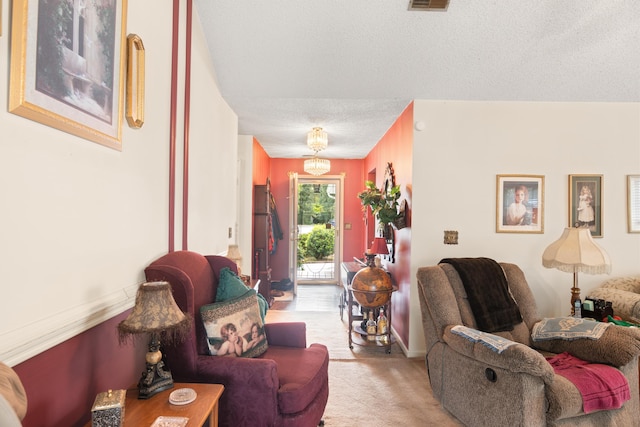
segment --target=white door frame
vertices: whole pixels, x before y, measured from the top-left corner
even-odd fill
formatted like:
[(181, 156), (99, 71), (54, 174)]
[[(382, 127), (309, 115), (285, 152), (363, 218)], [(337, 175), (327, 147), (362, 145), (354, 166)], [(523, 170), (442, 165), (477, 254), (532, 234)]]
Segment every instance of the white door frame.
[(298, 183), (313, 184), (319, 184), (336, 183), (336, 194), (335, 217), (336, 223), (335, 227), (334, 262), (334, 277), (336, 282), (339, 280), (340, 268), (342, 258), (343, 248), (342, 227), (344, 215), (344, 174), (315, 176), (311, 175), (299, 175), (295, 172), (289, 172), (289, 271), (289, 276), (292, 280), (294, 284), (294, 295), (297, 295), (297, 287), (298, 283), (297, 274), (297, 255), (298, 233), (297, 221), (298, 203)]

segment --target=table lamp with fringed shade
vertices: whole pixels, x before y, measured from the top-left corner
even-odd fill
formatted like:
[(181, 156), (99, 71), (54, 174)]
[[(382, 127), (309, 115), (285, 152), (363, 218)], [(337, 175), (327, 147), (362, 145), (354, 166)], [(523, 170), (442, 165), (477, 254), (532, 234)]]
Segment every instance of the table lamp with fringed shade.
[(578, 286), (578, 272), (590, 274), (609, 274), (611, 270), (611, 263), (608, 254), (594, 242), (589, 229), (585, 227), (577, 227), (575, 228), (565, 228), (561, 237), (546, 248), (542, 256), (542, 262), (544, 267), (549, 268), (555, 268), (567, 272), (573, 273), (573, 286), (571, 290), (571, 315), (575, 314), (575, 302), (580, 299), (580, 290)]
[(170, 370), (165, 366), (160, 348), (160, 338), (169, 343), (181, 341), (191, 328), (191, 319), (182, 312), (173, 298), (170, 283), (163, 281), (142, 283), (138, 289), (133, 310), (125, 320), (119, 323), (118, 327), (120, 342), (124, 344), (131, 335), (150, 334), (149, 349), (146, 355), (146, 368), (138, 384), (140, 399), (147, 399), (159, 392), (173, 387), (173, 381)]

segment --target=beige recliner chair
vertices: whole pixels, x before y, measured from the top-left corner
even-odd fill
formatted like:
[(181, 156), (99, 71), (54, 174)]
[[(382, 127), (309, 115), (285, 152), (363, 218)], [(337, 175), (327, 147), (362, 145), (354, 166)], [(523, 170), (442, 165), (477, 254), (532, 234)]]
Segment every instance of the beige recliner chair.
[[(500, 353), (479, 342), (474, 342), (451, 331), (457, 324), (476, 329), (477, 324), (458, 270), (448, 263), (421, 268), (417, 272), (418, 284), (424, 331), (427, 348), (426, 362), (430, 384), (434, 394), (444, 408), (467, 426), (640, 426), (640, 416), (638, 358), (640, 351), (640, 330), (610, 325), (599, 339), (554, 340), (533, 342), (531, 334), (533, 326), (541, 320), (537, 314), (536, 302), (521, 269), (514, 264), (500, 263), (508, 285), (508, 291), (517, 305), (523, 320), (510, 331), (492, 333), (514, 342)], [(583, 360), (611, 365), (619, 369), (629, 381), (631, 398), (619, 409), (584, 413), (582, 396), (574, 384), (556, 373), (544, 356), (566, 352)]]

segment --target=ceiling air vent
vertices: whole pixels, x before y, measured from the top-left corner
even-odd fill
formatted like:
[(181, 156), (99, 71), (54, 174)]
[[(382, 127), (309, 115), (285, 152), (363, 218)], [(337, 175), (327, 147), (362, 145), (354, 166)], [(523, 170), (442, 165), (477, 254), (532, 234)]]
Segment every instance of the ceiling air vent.
[(446, 10), (449, 4), (449, 0), (409, 0), (409, 10), (413, 11), (436, 10)]

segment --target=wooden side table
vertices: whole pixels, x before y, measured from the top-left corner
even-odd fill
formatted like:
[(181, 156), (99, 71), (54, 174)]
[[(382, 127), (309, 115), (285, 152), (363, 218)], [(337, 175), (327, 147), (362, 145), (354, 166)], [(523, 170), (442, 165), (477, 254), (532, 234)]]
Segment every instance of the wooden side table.
[[(175, 383), (173, 388), (161, 392), (145, 400), (138, 399), (138, 391), (137, 387), (127, 390), (126, 395), (124, 425), (128, 427), (150, 427), (158, 416), (175, 417), (189, 417), (187, 427), (202, 426), (208, 419), (210, 427), (218, 427), (218, 403), (225, 386), (218, 384), (182, 383)], [(192, 388), (197, 394), (195, 401), (185, 405), (174, 405), (168, 402), (170, 393), (180, 388)], [(91, 421), (86, 426), (91, 427)]]
[(352, 311), (354, 307), (359, 308), (359, 304), (353, 300), (349, 301), (348, 293), (349, 293), (348, 287), (349, 287), (354, 276), (363, 266), (362, 264), (355, 262), (343, 262), (341, 265), (341, 282), (344, 290), (340, 296), (340, 301), (339, 305), (340, 311), (340, 319), (343, 320), (343, 313), (345, 309), (349, 310), (351, 313), (350, 320), (362, 319), (362, 316), (354, 315)]

